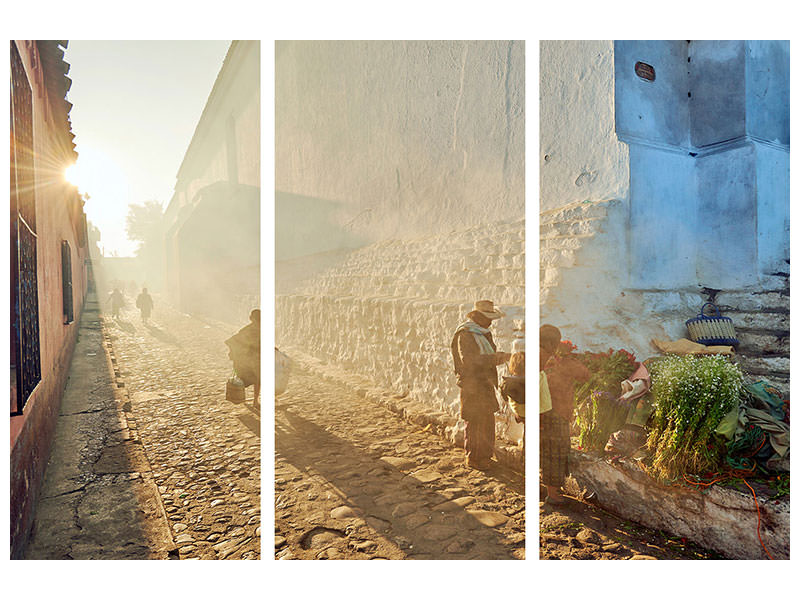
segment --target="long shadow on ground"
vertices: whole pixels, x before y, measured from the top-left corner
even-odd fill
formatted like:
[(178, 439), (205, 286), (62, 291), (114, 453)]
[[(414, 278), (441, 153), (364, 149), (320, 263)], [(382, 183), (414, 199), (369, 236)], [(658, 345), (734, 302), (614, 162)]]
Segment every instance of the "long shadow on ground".
[[(505, 539), (496, 530), (483, 524), (464, 508), (447, 503), (449, 499), (424, 485), (412, 477), (306, 419), (285, 408), (276, 407), (276, 453), (308, 477), (321, 477), (333, 488), (341, 500), (339, 504), (351, 507), (393, 547), (396, 559), (401, 547), (406, 558), (513, 559), (513, 548), (501, 542)], [(349, 536), (357, 540), (367, 535), (367, 530), (356, 531), (344, 521), (326, 517), (317, 527), (340, 537)], [(298, 501), (302, 494), (294, 497), (288, 491), (276, 497), (276, 518), (303, 519), (303, 515), (287, 514), (287, 509), (301, 510)], [(465, 550), (454, 555), (443, 551), (453, 541), (461, 544)], [(291, 541), (307, 549), (311, 530)], [(519, 476), (515, 479), (506, 474), (500, 474), (514, 486), (522, 485)]]

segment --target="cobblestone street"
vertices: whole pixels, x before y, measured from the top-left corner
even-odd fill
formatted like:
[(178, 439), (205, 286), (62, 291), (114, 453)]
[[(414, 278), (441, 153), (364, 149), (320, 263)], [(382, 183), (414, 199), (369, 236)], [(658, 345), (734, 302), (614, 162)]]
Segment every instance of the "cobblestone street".
[(373, 401), (361, 397), (344, 385), (327, 379), (296, 364), (287, 391), (276, 399), (276, 505), (275, 550), (278, 559), (523, 559), (525, 555), (524, 475), (496, 465), (487, 473), (465, 468), (463, 451), (429, 431), (408, 422)]
[(258, 559), (260, 555), (260, 414), (253, 408), (251, 387), (247, 389), (247, 402), (236, 405), (225, 400), (225, 382), (232, 372), (223, 341), (236, 331), (236, 327), (211, 321), (205, 322), (174, 310), (156, 297), (153, 317), (147, 325), (143, 324), (131, 301), (118, 320), (105, 316), (120, 380), (128, 390), (130, 409), (137, 421), (143, 446), (168, 517), (175, 542), (181, 559)]

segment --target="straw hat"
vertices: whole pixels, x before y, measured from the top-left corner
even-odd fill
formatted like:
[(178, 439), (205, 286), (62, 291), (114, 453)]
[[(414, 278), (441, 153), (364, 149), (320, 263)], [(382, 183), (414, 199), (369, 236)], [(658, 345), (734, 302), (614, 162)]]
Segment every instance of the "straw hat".
[(497, 319), (506, 316), (504, 312), (501, 311), (499, 307), (495, 307), (492, 301), (486, 300), (475, 301), (474, 310), (475, 310), (481, 313), (487, 318), (491, 320)]

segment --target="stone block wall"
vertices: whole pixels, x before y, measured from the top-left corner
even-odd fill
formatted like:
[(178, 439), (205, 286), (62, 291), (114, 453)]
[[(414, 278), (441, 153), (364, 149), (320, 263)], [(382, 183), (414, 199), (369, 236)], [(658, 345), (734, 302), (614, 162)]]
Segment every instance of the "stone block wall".
[[(510, 351), (514, 335), (514, 321), (524, 321), (524, 219), (409, 240), (392, 240), (376, 243), (349, 253), (339, 264), (276, 298), (276, 344), (290, 354), (294, 348), (326, 363), (334, 364), (419, 403), (432, 411), (458, 417), (458, 390), (455, 381), (449, 347), (453, 332), (478, 299), (491, 299), (507, 313), (507, 317), (494, 322), (493, 331), (500, 350)], [(461, 428), (455, 421), (449, 433), (455, 440)], [(497, 429), (501, 435), (509, 428), (510, 422), (500, 422)], [(512, 428), (511, 439), (520, 433)]]
[(752, 379), (765, 378), (789, 395), (789, 270), (763, 276), (759, 284), (742, 288), (719, 290), (698, 286), (669, 289), (636, 289), (628, 278), (628, 210), (626, 201), (613, 200), (604, 202), (582, 202), (541, 214), (540, 230), (540, 307), (542, 323), (550, 323), (561, 328), (564, 337), (576, 343), (580, 350), (600, 351), (612, 347), (630, 350), (641, 360), (659, 353), (650, 343), (653, 338), (672, 340), (688, 336), (685, 321), (696, 316), (705, 302), (716, 302), (723, 316), (732, 318), (739, 342), (736, 360)]

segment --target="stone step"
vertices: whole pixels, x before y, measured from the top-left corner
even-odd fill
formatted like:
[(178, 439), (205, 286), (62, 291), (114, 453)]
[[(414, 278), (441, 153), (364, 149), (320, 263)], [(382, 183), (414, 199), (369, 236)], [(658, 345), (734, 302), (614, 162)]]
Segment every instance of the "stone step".
[(606, 218), (608, 214), (609, 209), (619, 201), (614, 201), (610, 202), (584, 202), (577, 204), (573, 204), (563, 208), (540, 214), (540, 225), (556, 222), (573, 221), (591, 218)]
[(774, 374), (775, 376), (788, 377), (790, 372), (790, 363), (789, 356), (749, 356), (746, 354), (737, 354), (736, 361), (747, 374), (758, 375), (767, 375)]
[(576, 250), (581, 248), (596, 236), (592, 235), (575, 235), (557, 236), (546, 238), (540, 238), (540, 252), (549, 249), (567, 249)]
[(782, 289), (777, 291), (761, 292), (757, 293), (735, 292), (729, 292), (723, 291), (716, 294), (715, 303), (724, 314), (729, 311), (760, 311), (764, 309), (789, 309), (790, 299), (788, 293), (782, 293)]
[(731, 311), (727, 313), (723, 313), (723, 316), (731, 318), (735, 329), (741, 328), (750, 329), (772, 330), (777, 332), (788, 331), (790, 321), (789, 314), (785, 313), (753, 312), (739, 312)]
[(743, 353), (773, 354), (782, 354), (789, 355), (790, 341), (788, 332), (782, 333), (771, 333), (758, 330), (752, 332), (739, 329), (736, 334), (740, 344), (737, 350)]
[(547, 238), (570, 235), (593, 235), (596, 233), (601, 233), (605, 231), (606, 219), (585, 219), (587, 220), (553, 223), (540, 226), (540, 238)]

